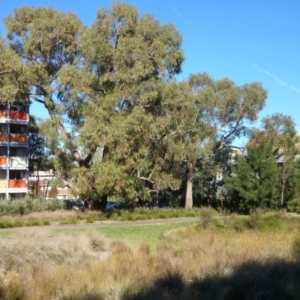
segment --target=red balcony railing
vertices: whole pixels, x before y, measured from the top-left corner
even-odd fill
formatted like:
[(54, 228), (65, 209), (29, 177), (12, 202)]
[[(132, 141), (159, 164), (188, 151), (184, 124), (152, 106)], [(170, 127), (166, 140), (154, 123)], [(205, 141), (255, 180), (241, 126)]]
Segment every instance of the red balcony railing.
[(26, 188), (26, 180), (9, 180), (8, 183), (8, 188)]
[(7, 111), (5, 110), (0, 110), (0, 118), (5, 118), (6, 120), (7, 116)]
[(10, 119), (17, 120), (21, 120), (26, 121), (27, 119), (28, 114), (26, 112), (12, 111), (11, 110), (9, 117), (10, 115)]
[(10, 136), (10, 142), (25, 143), (27, 142), (27, 135), (25, 134), (20, 134), (12, 133), (8, 136)]
[(6, 165), (6, 157), (4, 156), (0, 156), (0, 166)]

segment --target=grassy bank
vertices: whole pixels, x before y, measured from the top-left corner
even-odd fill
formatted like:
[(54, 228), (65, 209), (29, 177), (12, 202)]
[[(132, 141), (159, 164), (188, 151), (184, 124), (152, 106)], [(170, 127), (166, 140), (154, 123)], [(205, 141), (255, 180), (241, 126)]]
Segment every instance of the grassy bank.
[(105, 213), (97, 211), (90, 211), (86, 210), (85, 212), (69, 210), (46, 211), (29, 213), (25, 215), (1, 216), (0, 221), (0, 228), (8, 228), (21, 227), (38, 226), (59, 225), (82, 224), (92, 224), (105, 221), (136, 221), (140, 220), (163, 219), (186, 217), (196, 217), (200, 216), (200, 209), (191, 209), (187, 210), (183, 209), (137, 209), (133, 210), (118, 210), (111, 212)]

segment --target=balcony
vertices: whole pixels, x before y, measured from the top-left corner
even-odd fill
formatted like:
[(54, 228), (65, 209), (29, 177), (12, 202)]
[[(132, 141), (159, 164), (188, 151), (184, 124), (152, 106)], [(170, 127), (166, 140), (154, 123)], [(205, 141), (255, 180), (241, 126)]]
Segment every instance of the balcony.
[[(27, 165), (27, 158), (25, 157), (15, 156), (11, 156), (9, 159), (9, 163), (10, 167), (26, 167)], [(0, 158), (0, 166), (1, 164), (1, 156)]]
[(27, 143), (27, 136), (28, 135), (24, 134), (11, 133), (9, 136), (10, 142), (21, 143)]
[(0, 156), (0, 166), (6, 166), (6, 156)]
[(0, 142), (7, 142), (7, 134), (5, 133), (0, 133)]
[(9, 180), (8, 183), (8, 188), (26, 188), (26, 180)]
[(0, 119), (6, 119), (7, 117), (7, 111), (5, 110), (0, 110)]
[(9, 114), (10, 119), (14, 120), (18, 120), (27, 121), (28, 117), (28, 114), (25, 112), (15, 111), (11, 111)]
[(6, 188), (6, 185), (7, 181), (5, 180), (0, 180), (0, 189), (2, 189)]

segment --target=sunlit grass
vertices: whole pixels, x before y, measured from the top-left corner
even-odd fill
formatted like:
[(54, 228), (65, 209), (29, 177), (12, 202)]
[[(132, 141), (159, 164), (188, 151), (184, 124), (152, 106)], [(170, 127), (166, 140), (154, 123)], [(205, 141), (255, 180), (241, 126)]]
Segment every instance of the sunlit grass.
[[(283, 279), (278, 284), (284, 292), (292, 294), (296, 300), (300, 294), (293, 288), (300, 278), (297, 274), (299, 250), (299, 219), (275, 215), (262, 220), (236, 216), (213, 219), (209, 226), (205, 226), (199, 221), (193, 222), (146, 225), (125, 224), (121, 223), (108, 227), (93, 226), (89, 227), (76, 226), (72, 228), (68, 226), (56, 230), (51, 227), (10, 229), (0, 235), (1, 256), (0, 261), (0, 291), (5, 299), (28, 299), (32, 300), (47, 299), (65, 300), (70, 299), (121, 299), (200, 299), (200, 292), (208, 299), (216, 299), (210, 292), (218, 289), (220, 299), (236, 299), (225, 297), (227, 292), (237, 296), (235, 289), (243, 285), (242, 292), (247, 293), (255, 292), (248, 283), (262, 281), (269, 290), (272, 286), (267, 279), (278, 280), (272, 275), (279, 268)], [(244, 229), (240, 230), (234, 224), (240, 219)], [(247, 268), (253, 270), (247, 274)]]

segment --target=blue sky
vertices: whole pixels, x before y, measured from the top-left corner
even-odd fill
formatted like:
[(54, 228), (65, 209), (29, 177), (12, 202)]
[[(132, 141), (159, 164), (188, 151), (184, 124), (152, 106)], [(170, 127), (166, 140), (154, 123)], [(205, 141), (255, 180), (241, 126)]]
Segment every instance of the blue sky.
[[(163, 24), (172, 22), (184, 38), (182, 46), (186, 59), (179, 79), (186, 79), (189, 74), (206, 71), (215, 79), (228, 77), (239, 85), (255, 81), (259, 81), (269, 91), (265, 109), (260, 114), (260, 118), (275, 113), (281, 113), (291, 116), (297, 125), (298, 132), (300, 132), (300, 41), (299, 37), (300, 21), (300, 0), (294, 0), (172, 0), (155, 0), (151, 1), (141, 0), (122, 1), (136, 6), (141, 14), (150, 13)], [(95, 19), (97, 9), (101, 7), (109, 8), (113, 1), (109, 0), (79, 0), (73, 1), (59, 0), (11, 0), (1, 2), (0, 16), (2, 20), (16, 8), (26, 5), (33, 6), (51, 6), (60, 11), (71, 11), (77, 14), (87, 26), (92, 24)], [(40, 106), (36, 106), (31, 109), (34, 114), (43, 116), (43, 112)], [(0, 31), (4, 36), (5, 31), (2, 21)]]

